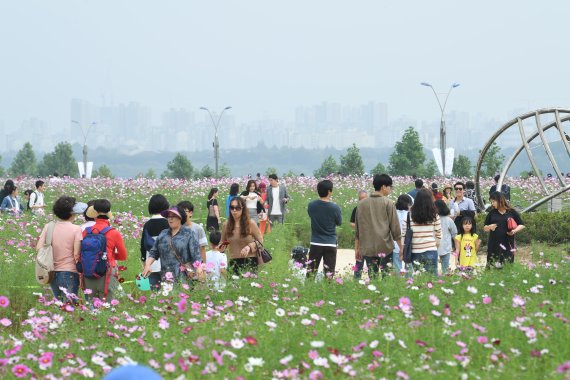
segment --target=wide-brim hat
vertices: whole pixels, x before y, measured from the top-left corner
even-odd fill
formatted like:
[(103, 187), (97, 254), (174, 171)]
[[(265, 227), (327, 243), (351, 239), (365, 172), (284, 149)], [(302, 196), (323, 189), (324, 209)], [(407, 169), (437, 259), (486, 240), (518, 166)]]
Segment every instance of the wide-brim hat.
[(160, 215), (166, 218), (170, 215), (168, 214), (172, 214), (174, 215), (180, 219), (182, 219), (182, 217), (177, 207), (175, 207), (175, 206), (163, 211), (159, 214), (162, 214)]
[(453, 190), (453, 186), (450, 184), (445, 184), (443, 190), (445, 190), (449, 188), (449, 189)]
[(94, 207), (95, 206), (89, 206), (87, 209), (87, 211), (85, 213), (86, 216), (92, 219), (96, 219), (99, 215), (104, 215), (108, 217), (110, 219), (114, 218), (113, 217), (112, 213), (110, 212), (105, 213), (96, 211)]

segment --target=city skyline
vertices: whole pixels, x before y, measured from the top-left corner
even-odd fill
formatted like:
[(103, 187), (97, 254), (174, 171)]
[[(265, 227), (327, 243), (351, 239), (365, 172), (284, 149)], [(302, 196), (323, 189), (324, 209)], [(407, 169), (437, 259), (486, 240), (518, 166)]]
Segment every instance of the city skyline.
[[(255, 0), (239, 3), (226, 0), (205, 3), (174, 0), (164, 3), (141, 0), (82, 2), (63, 0), (48, 3), (38, 0), (23, 2), (6, 1), (0, 7), (0, 38), (3, 69), (0, 73), (0, 121), (5, 134), (30, 126), (41, 130), (69, 126), (69, 101), (74, 98), (86, 100), (99, 106), (125, 104), (133, 101), (152, 108), (151, 125), (160, 125), (162, 112), (183, 108), (196, 112), (201, 105), (217, 111), (230, 104), (237, 126), (268, 120), (280, 121), (281, 125), (293, 122), (295, 107), (317, 105), (324, 101), (354, 107), (373, 101), (389, 105), (388, 120), (413, 119), (419, 124), (438, 123), (440, 111), (433, 95), (421, 82), (430, 82), (438, 92), (445, 93), (455, 81), (462, 85), (452, 93), (447, 106), (449, 113), (468, 113), (472, 120), (497, 120), (495, 128), (520, 113), (544, 107), (561, 107), (569, 103), (567, 92), (570, 80), (566, 74), (565, 29), (565, 15), (570, 8), (567, 2), (545, 3), (509, 0), (498, 2), (487, 0), (472, 4), (443, 0), (434, 4), (418, 0), (391, 3), (365, 0), (355, 3), (319, 0), (308, 2), (294, 0), (282, 4)], [(546, 53), (554, 53), (556, 59), (547, 59)]]

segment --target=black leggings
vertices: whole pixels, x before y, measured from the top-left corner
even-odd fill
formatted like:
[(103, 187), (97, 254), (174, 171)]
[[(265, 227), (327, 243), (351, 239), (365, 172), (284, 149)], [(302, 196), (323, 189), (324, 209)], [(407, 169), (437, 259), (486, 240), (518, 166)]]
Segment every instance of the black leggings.
[(258, 263), (257, 262), (257, 257), (247, 257), (245, 258), (230, 259), (228, 266), (230, 274), (234, 274), (239, 276), (241, 273), (249, 271), (254, 273), (257, 272)]

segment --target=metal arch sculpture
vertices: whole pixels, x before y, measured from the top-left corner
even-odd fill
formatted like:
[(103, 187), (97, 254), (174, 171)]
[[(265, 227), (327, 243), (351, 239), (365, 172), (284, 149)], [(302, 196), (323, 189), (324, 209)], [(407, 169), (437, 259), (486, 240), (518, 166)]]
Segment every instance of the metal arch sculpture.
[[(530, 211), (570, 189), (570, 184), (566, 184), (565, 180), (552, 153), (548, 142), (545, 137), (544, 132), (551, 128), (557, 128), (567, 153), (570, 158), (570, 142), (562, 127), (562, 123), (570, 121), (570, 109), (562, 108), (546, 108), (524, 114), (513, 119), (502, 126), (487, 142), (481, 152), (477, 164), (475, 181), (478, 200), (480, 204), (484, 204), (480, 186), (480, 171), (485, 155), (490, 147), (500, 135), (513, 126), (517, 126), (520, 134), (522, 143), (508, 160), (500, 174), (499, 180), (496, 187), (500, 189), (506, 174), (514, 161), (523, 150), (526, 152), (532, 167), (533, 171), (538, 179), (546, 196), (522, 210), (522, 212)], [(548, 192), (545, 182), (540, 173), (529, 144), (538, 136), (545, 150), (546, 154), (559, 181), (561, 188), (551, 193)], [(528, 137), (526, 135), (523, 125), (523, 120), (535, 117), (537, 131)], [(540, 116), (545, 114), (554, 114), (554, 121), (543, 126), (540, 120)]]

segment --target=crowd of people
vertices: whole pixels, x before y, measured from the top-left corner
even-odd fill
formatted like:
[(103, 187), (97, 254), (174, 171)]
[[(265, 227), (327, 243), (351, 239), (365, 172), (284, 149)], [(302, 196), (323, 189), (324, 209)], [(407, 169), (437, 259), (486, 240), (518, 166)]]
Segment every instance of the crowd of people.
[[(193, 222), (194, 205), (186, 199), (173, 205), (161, 194), (154, 194), (148, 201), (149, 220), (143, 226), (140, 244), (141, 272), (136, 280), (147, 281), (149, 289), (158, 290), (174, 281), (188, 283), (205, 282), (218, 289), (224, 286), (226, 274), (238, 275), (247, 271), (254, 273), (258, 270), (258, 249), (272, 225), (283, 224), (290, 198), (286, 186), (273, 174), (266, 180), (248, 180), (244, 191), (240, 193), (238, 183), (231, 184), (226, 202), (226, 221), (223, 225), (218, 197), (219, 189), (212, 187), (204, 204), (207, 212), (205, 231), (201, 224)], [(355, 234), (355, 279), (361, 278), (365, 265), (371, 278), (393, 271), (398, 275), (409, 276), (420, 267), (434, 275), (438, 275), (438, 264), (441, 263), (441, 274), (449, 274), (453, 266), (462, 271), (472, 271), (476, 265), (481, 242), (476, 228), (476, 216), (482, 209), (476, 202), (473, 183), (444, 184), (440, 193), (438, 184), (434, 183), (427, 187), (419, 178), (410, 192), (399, 195), (395, 204), (390, 198), (393, 184), (391, 176), (384, 174), (373, 176), (372, 185), (375, 191), (370, 194), (363, 190), (358, 191), (358, 203), (352, 212), (350, 222)], [(54, 268), (51, 286), (54, 296), (62, 301), (70, 297), (77, 300), (80, 287), (86, 298), (113, 299), (121, 281), (119, 262), (126, 260), (128, 255), (121, 234), (112, 227), (111, 201), (99, 198), (83, 204), (68, 196), (61, 196), (54, 202), (52, 211), (56, 219), (44, 226), (37, 244), (38, 249), (44, 245), (49, 234), (52, 238)], [(331, 277), (335, 275), (337, 256), (337, 227), (342, 225), (341, 208), (332, 201), (334, 183), (327, 178), (316, 185), (318, 198), (308, 203), (307, 211), (311, 224), (310, 246), (307, 257), (303, 262), (307, 277), (315, 276), (322, 260), (324, 276)], [(503, 184), (499, 192), (494, 187), (490, 193), (491, 209), (485, 220), (483, 231), (489, 233), (487, 267), (501, 267), (506, 263), (512, 263), (516, 252), (515, 235), (525, 227), (521, 217), (509, 204), (510, 188)], [(44, 197), (45, 183), (39, 179), (35, 184), (36, 190), (27, 192), (24, 205), (19, 199), (17, 186), (9, 179), (0, 193), (1, 211), (15, 214), (28, 210), (33, 213), (44, 213), (46, 208)], [(91, 263), (85, 255), (97, 243), (104, 245), (102, 256)], [(411, 260), (404, 260), (406, 230), (413, 232), (410, 242)], [(89, 268), (99, 266), (102, 259), (105, 265), (101, 273)], [(79, 214), (86, 220), (80, 225), (73, 224)]]
[[(363, 190), (358, 190), (358, 203), (352, 212), (350, 222), (355, 234), (355, 258), (354, 277), (360, 280), (365, 264), (371, 279), (392, 271), (399, 275), (411, 276), (417, 269), (422, 269), (434, 275), (451, 273), (452, 264), (458, 270), (465, 273), (473, 271), (478, 262), (477, 255), (480, 250), (481, 241), (477, 232), (476, 217), (482, 209), (475, 200), (474, 185), (471, 181), (443, 185), (443, 192), (439, 192), (437, 182), (426, 188), (421, 178), (416, 180), (414, 189), (406, 194), (400, 194), (395, 204), (388, 196), (392, 193), (393, 182), (390, 176), (383, 174), (373, 176), (374, 193), (370, 194)], [(307, 276), (314, 276), (322, 259), (324, 276), (333, 277), (336, 265), (337, 243), (336, 227), (342, 224), (340, 209), (331, 200), (334, 184), (329, 180), (322, 180), (317, 186), (319, 199), (311, 202), (307, 208), (311, 223), (311, 239), (307, 265)], [(519, 213), (509, 205), (510, 188), (503, 184), (500, 191), (496, 191), (496, 186), (490, 192), (491, 209), (485, 219), (483, 230), (489, 233), (486, 268), (502, 268), (505, 263), (512, 263), (516, 252), (515, 235), (525, 227)], [(412, 235), (409, 243), (410, 259), (404, 260), (405, 243), (404, 238), (409, 229)], [(437, 271), (441, 264), (441, 272)]]

